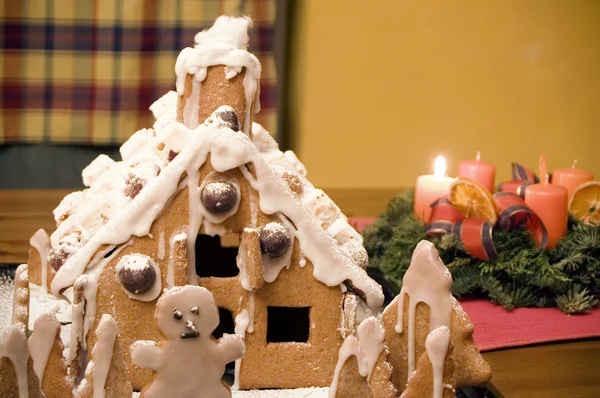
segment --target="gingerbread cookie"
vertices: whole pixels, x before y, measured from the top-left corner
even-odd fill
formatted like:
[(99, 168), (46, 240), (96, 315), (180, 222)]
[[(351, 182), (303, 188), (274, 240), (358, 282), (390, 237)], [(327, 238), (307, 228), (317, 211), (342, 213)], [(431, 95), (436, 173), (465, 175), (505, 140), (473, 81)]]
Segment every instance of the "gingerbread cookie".
[(87, 366), (85, 373), (85, 377), (78, 389), (78, 395), (82, 398), (103, 397), (112, 398), (131, 397), (133, 390), (131, 384), (127, 379), (126, 365), (123, 359), (123, 354), (117, 338), (119, 331), (116, 321), (109, 314), (104, 314), (96, 330), (96, 342), (91, 353), (91, 359)]
[(41, 388), (47, 398), (59, 398), (68, 396), (72, 393), (73, 387), (71, 380), (68, 376), (68, 368), (63, 355), (64, 346), (60, 335), (61, 327), (54, 313), (44, 313), (37, 318), (34, 324), (34, 330), (31, 335), (28, 342), (29, 349), (33, 362), (34, 369), (41, 382)]
[(429, 333), (426, 340), (426, 349), (419, 359), (416, 369), (409, 378), (406, 388), (400, 398), (422, 397), (445, 398), (450, 398), (455, 397), (456, 382), (453, 375), (454, 369), (454, 361), (452, 355), (453, 348), (450, 338), (450, 332), (447, 327), (442, 326)]
[(0, 397), (39, 398), (45, 397), (40, 388), (40, 381), (33, 368), (33, 361), (29, 354), (27, 338), (21, 327), (17, 325), (11, 325), (0, 338)]
[(340, 349), (339, 357), (334, 376), (330, 389), (329, 396), (343, 398), (357, 397), (390, 398), (396, 396), (397, 390), (391, 382), (391, 376), (392, 370), (390, 365), (387, 361), (389, 351), (384, 341), (385, 331), (382, 322), (375, 317), (369, 317), (360, 323), (356, 331), (356, 335), (352, 334), (346, 337)]
[(201, 287), (188, 285), (169, 289), (162, 295), (157, 304), (155, 318), (159, 330), (164, 339), (157, 343), (150, 341), (138, 341), (131, 345), (131, 357), (138, 366), (153, 370), (153, 381), (142, 390), (141, 397), (147, 398), (173, 396), (182, 397), (231, 397), (231, 390), (221, 379), (227, 363), (239, 359), (244, 355), (245, 347), (241, 337), (234, 335), (225, 335), (217, 341), (211, 335), (220, 322), (216, 305), (209, 291)]
[(473, 325), (460, 306), (450, 293), (452, 278), (439, 256), (433, 244), (427, 241), (421, 241), (413, 253), (411, 264), (404, 277), (402, 291), (386, 308), (382, 317), (386, 331), (386, 340), (391, 352), (389, 360), (394, 370), (392, 380), (398, 390), (403, 391), (409, 376), (416, 370), (416, 361), (425, 351), (426, 338), (432, 330), (442, 326), (448, 327), (454, 347), (455, 376), (457, 387), (481, 385), (489, 381), (491, 377), (491, 369), (479, 352), (473, 340)]

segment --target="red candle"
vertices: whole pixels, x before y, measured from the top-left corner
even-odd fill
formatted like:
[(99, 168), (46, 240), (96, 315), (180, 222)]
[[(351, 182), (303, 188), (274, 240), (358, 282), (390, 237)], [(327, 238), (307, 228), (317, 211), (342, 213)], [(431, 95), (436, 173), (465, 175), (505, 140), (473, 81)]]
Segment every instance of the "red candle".
[(549, 179), (547, 173), (545, 156), (543, 154), (540, 159), (540, 164), (542, 183), (529, 185), (526, 189), (525, 194), (525, 202), (540, 218), (546, 228), (548, 235), (547, 249), (556, 247), (558, 240), (566, 234), (567, 226), (568, 200), (568, 190), (561, 185), (548, 183)]
[(553, 172), (552, 177), (552, 183), (564, 186), (568, 191), (568, 197), (570, 198), (574, 191), (583, 183), (588, 181), (592, 181), (594, 177), (593, 174), (583, 170), (575, 168), (577, 160), (575, 161), (572, 168), (558, 169)]
[(487, 189), (490, 193), (494, 193), (494, 185), (496, 166), (490, 163), (480, 160), (480, 154), (478, 151), (475, 160), (461, 161), (458, 166), (457, 173), (457, 177), (466, 177), (474, 180)]
[(417, 178), (415, 189), (414, 212), (415, 218), (424, 222), (428, 222), (431, 214), (431, 209), (430, 205), (435, 201), (441, 197), (448, 195), (450, 185), (454, 179), (449, 177), (445, 176), (445, 171), (446, 167), (444, 158), (440, 156), (436, 159), (433, 175), (422, 175)]

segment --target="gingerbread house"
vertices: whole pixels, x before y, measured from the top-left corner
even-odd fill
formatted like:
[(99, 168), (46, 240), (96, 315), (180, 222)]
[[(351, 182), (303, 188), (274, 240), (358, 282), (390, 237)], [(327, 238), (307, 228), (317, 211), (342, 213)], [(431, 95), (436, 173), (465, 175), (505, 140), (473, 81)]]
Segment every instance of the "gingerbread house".
[[(196, 35), (194, 47), (183, 49), (176, 62), (177, 92), (169, 92), (150, 107), (157, 120), (153, 127), (136, 132), (120, 149), (122, 161), (114, 161), (103, 154), (82, 171), (86, 190), (68, 195), (54, 211), (58, 229), (50, 236), (40, 230), (32, 239), (29, 266), (30, 279), (57, 296), (72, 294), (73, 314), (69, 363), (76, 385), (84, 378), (85, 363), (90, 360), (102, 314), (109, 314), (117, 321), (119, 347), (128, 347), (137, 340), (160, 340), (154, 320), (155, 306), (164, 289), (188, 284), (205, 286), (215, 298), (221, 320), (214, 337), (230, 332), (245, 337), (246, 355), (235, 363), (235, 385), (241, 389), (328, 386), (332, 381), (343, 339), (362, 319), (378, 313), (384, 301), (380, 286), (364, 272), (368, 260), (360, 237), (330, 198), (306, 179), (306, 170), (292, 151), (282, 152), (275, 141), (261, 126), (252, 122), (252, 115), (259, 110), (258, 92), (261, 64), (247, 51), (249, 19), (220, 17), (212, 28)], [(127, 377), (136, 391), (151, 381), (152, 371), (137, 367), (124, 349)]]

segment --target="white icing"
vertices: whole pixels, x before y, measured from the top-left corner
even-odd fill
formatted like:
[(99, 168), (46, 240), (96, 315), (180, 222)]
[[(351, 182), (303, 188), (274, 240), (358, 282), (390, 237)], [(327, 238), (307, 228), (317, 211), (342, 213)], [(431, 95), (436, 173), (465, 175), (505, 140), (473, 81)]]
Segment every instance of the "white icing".
[(403, 279), (403, 285), (398, 297), (398, 319), (395, 329), (397, 333), (403, 333), (404, 296), (409, 295), (410, 303), (408, 314), (408, 374), (412, 374), (415, 369), (415, 325), (416, 307), (419, 302), (427, 304), (430, 309), (430, 331), (443, 326), (450, 327), (453, 300), (450, 290), (452, 279), (451, 274), (441, 260), (435, 247), (430, 241), (422, 240), (414, 250), (410, 265)]
[[(161, 276), (161, 270), (153, 259), (145, 255), (137, 253), (139, 254), (124, 255), (119, 261), (115, 269), (115, 276), (117, 281), (129, 298), (145, 302), (151, 301), (157, 298), (160, 294), (162, 289)], [(155, 270), (155, 280), (151, 288), (146, 291), (137, 294), (133, 292), (131, 292), (122, 285), (119, 275), (120, 271), (124, 268), (132, 270), (132, 271), (145, 269), (149, 265)]]
[(87, 167), (83, 169), (82, 174), (83, 183), (87, 187), (91, 187), (95, 180), (107, 170), (116, 162), (108, 156), (104, 154), (101, 154), (90, 163)]
[[(199, 75), (196, 79), (192, 79), (192, 91), (186, 100), (186, 103), (183, 110), (183, 124), (187, 127), (191, 129), (195, 128), (199, 123), (198, 116), (199, 118), (198, 106), (200, 98), (201, 82), (206, 76), (204, 75), (201, 80)], [(203, 69), (204, 74), (206, 74), (206, 69)]]
[(56, 317), (53, 313), (46, 313), (39, 316), (35, 322), (34, 330), (28, 342), (29, 351), (32, 357), (34, 370), (39, 378), (40, 386), (41, 386), (49, 357), (53, 346), (60, 328), (60, 325)]
[(164, 260), (165, 254), (165, 235), (164, 231), (161, 230), (159, 233), (158, 241), (157, 256), (159, 260)]
[(187, 241), (187, 234), (184, 232), (179, 232), (175, 231), (171, 237), (169, 241), (169, 256), (167, 274), (166, 279), (167, 283), (167, 287), (170, 288), (175, 285), (174, 274), (174, 265), (176, 253), (176, 243), (182, 241)]
[(152, 104), (149, 108), (153, 115), (155, 119), (159, 119), (169, 112), (173, 107), (174, 104), (176, 104), (178, 97), (177, 93), (174, 91), (169, 91), (161, 97)]
[(96, 332), (96, 338), (97, 340), (92, 352), (93, 360), (87, 365), (91, 370), (93, 381), (93, 398), (104, 398), (105, 392), (106, 382), (112, 359), (115, 341), (119, 332), (116, 321), (109, 314), (104, 314), (101, 319)]
[(47, 282), (48, 264), (47, 262), (49, 253), (51, 249), (50, 240), (48, 235), (45, 230), (39, 229), (30, 239), (30, 245), (36, 249), (40, 255), (41, 277), (41, 287), (44, 293), (46, 293), (48, 289)]
[[(235, 318), (235, 325), (234, 330), (235, 334), (245, 339), (245, 335), (248, 328), (250, 322), (250, 318), (247, 309), (243, 309)], [(234, 378), (234, 382), (231, 388), (235, 390), (239, 390), (239, 385), (241, 364), (242, 358), (238, 358), (235, 362)]]
[(28, 372), (27, 368), (29, 356), (28, 345), (27, 339), (23, 330), (16, 325), (13, 325), (8, 328), (0, 338), (0, 358), (5, 357), (9, 359), (12, 363), (16, 374), (19, 392), (19, 398), (28, 398), (29, 394), (28, 387)]
[(249, 43), (249, 39), (247, 31), (252, 25), (251, 19), (247, 17), (238, 18), (226, 16), (220, 16), (216, 20), (211, 28), (198, 33), (194, 40), (197, 45), (205, 45), (225, 43), (241, 50), (247, 50)]
[(442, 326), (435, 329), (428, 334), (426, 341), (426, 350), (432, 366), (433, 374), (433, 398), (442, 398), (444, 388), (447, 388), (443, 380), (444, 366), (450, 340), (450, 331), (447, 326)]
[[(247, 244), (246, 240), (241, 239), (240, 244), (236, 258), (236, 264), (239, 270), (239, 278), (242, 288), (248, 291), (252, 291), (252, 288), (250, 280), (248, 276), (247, 266), (248, 260), (249, 262)], [(254, 230), (248, 228), (244, 228), (244, 232), (250, 233)]]
[(367, 381), (369, 381), (381, 353), (384, 349), (385, 330), (381, 321), (374, 317), (369, 317), (360, 324), (357, 330), (358, 339), (368, 367), (368, 374)]

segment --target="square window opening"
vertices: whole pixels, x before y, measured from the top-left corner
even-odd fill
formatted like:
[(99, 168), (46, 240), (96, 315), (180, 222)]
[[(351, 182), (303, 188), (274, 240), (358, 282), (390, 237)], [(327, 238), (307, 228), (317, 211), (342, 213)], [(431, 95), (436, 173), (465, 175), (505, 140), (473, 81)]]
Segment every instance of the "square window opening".
[(293, 342), (306, 343), (308, 342), (310, 331), (310, 307), (285, 307), (269, 306), (267, 309), (267, 343)]
[(230, 234), (226, 235), (222, 238), (219, 236), (213, 236), (202, 234), (198, 234), (195, 245), (196, 261), (196, 272), (199, 277), (214, 277), (223, 278), (234, 277), (239, 274), (239, 270), (237, 266), (236, 259), (238, 254), (240, 237), (239, 234)]

